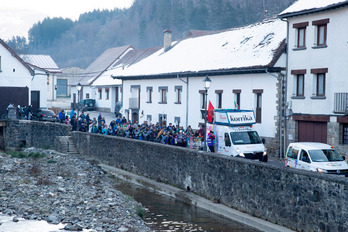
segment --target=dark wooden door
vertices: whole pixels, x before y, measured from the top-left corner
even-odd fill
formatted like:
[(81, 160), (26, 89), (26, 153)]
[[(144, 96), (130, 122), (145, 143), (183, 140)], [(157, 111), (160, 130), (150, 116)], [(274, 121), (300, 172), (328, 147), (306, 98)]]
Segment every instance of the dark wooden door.
[(298, 121), (298, 141), (301, 142), (318, 142), (327, 143), (327, 123), (325, 122), (320, 122), (302, 121)]
[(32, 111), (34, 112), (38, 109), (40, 108), (40, 91), (31, 91), (31, 99)]

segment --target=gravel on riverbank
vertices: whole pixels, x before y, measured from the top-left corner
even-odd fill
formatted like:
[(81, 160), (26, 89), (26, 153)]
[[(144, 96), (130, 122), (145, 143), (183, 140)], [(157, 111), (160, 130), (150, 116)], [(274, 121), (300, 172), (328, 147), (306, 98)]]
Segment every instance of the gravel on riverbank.
[(94, 229), (96, 231), (135, 231), (140, 232), (151, 231), (144, 223), (140, 216), (145, 213), (141, 204), (134, 201), (134, 199), (123, 194), (115, 188), (116, 184), (114, 179), (106, 173), (101, 170), (97, 165), (90, 162), (82, 156), (75, 156), (58, 153), (54, 151), (30, 148), (20, 152), (12, 152), (11, 155), (0, 152), (0, 212), (9, 215), (21, 217), (32, 220), (45, 220), (54, 224), (62, 223), (66, 224), (65, 229), (70, 230)]

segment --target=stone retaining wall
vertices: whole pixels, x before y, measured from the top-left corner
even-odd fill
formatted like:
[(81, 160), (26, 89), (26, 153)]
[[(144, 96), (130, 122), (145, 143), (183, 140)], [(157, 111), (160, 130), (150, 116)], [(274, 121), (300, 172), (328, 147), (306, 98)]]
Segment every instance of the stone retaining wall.
[(348, 185), (346, 178), (273, 166), (265, 163), (237, 158), (223, 156), (172, 146), (136, 140), (85, 133), (73, 132), (72, 137), (81, 154), (85, 154), (105, 164), (113, 166), (165, 183), (184, 189), (188, 189), (199, 195), (249, 214), (298, 231), (348, 231), (348, 199), (347, 195)]
[[(80, 153), (106, 164), (119, 168), (165, 183), (187, 190), (187, 189), (199, 195), (249, 214), (298, 231), (348, 231), (348, 212), (347, 208), (348, 202), (348, 179), (341, 177), (309, 172), (274, 166), (256, 161), (217, 155), (173, 146), (116, 137), (77, 132), (72, 132), (72, 138)], [(58, 136), (65, 136), (70, 134), (71, 127), (57, 123), (48, 123), (20, 120), (6, 121), (6, 125), (0, 125), (4, 136), (3, 140), (6, 149), (13, 149), (22, 146), (32, 146), (53, 149)]]
[(20, 147), (36, 147), (48, 149), (55, 149), (55, 141), (57, 136), (64, 136), (69, 135), (72, 127), (64, 124), (47, 122), (41, 122), (22, 120), (8, 120), (4, 126), (4, 142), (5, 149), (14, 149)]

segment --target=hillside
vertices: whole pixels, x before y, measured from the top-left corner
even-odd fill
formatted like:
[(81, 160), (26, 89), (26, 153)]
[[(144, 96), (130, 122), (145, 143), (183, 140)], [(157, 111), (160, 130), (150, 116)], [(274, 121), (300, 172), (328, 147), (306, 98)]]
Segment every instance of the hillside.
[(173, 33), (173, 40), (184, 38), (190, 30), (218, 30), (250, 24), (276, 15), (293, 3), (296, 0), (135, 0), (133, 6), (125, 11), (120, 9), (89, 12), (81, 15), (77, 21), (59, 18), (47, 18), (33, 25), (29, 32), (29, 43), (23, 42), (24, 38), (15, 38), (11, 41), (8, 41), (10, 46), (20, 53), (45, 54), (50, 54), (61, 68), (74, 66), (85, 68), (105, 50), (109, 48), (131, 44), (136, 48), (145, 48), (163, 45), (163, 30), (170, 28)]

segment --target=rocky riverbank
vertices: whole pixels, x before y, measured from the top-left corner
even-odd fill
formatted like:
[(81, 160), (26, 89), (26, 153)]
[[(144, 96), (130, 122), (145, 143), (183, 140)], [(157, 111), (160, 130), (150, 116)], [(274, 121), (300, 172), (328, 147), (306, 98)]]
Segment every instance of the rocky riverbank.
[(0, 153), (0, 212), (5, 214), (32, 220), (45, 220), (54, 224), (65, 223), (65, 230), (76, 231), (84, 229), (92, 229), (96, 231), (135, 231), (139, 232), (151, 231), (144, 223), (140, 216), (144, 215), (144, 211), (141, 205), (119, 191), (115, 189), (116, 184), (114, 179), (106, 173), (101, 170), (96, 164), (87, 160), (82, 156), (72, 156), (50, 151), (32, 148), (29, 148), (22, 152), (11, 152), (11, 154)]

